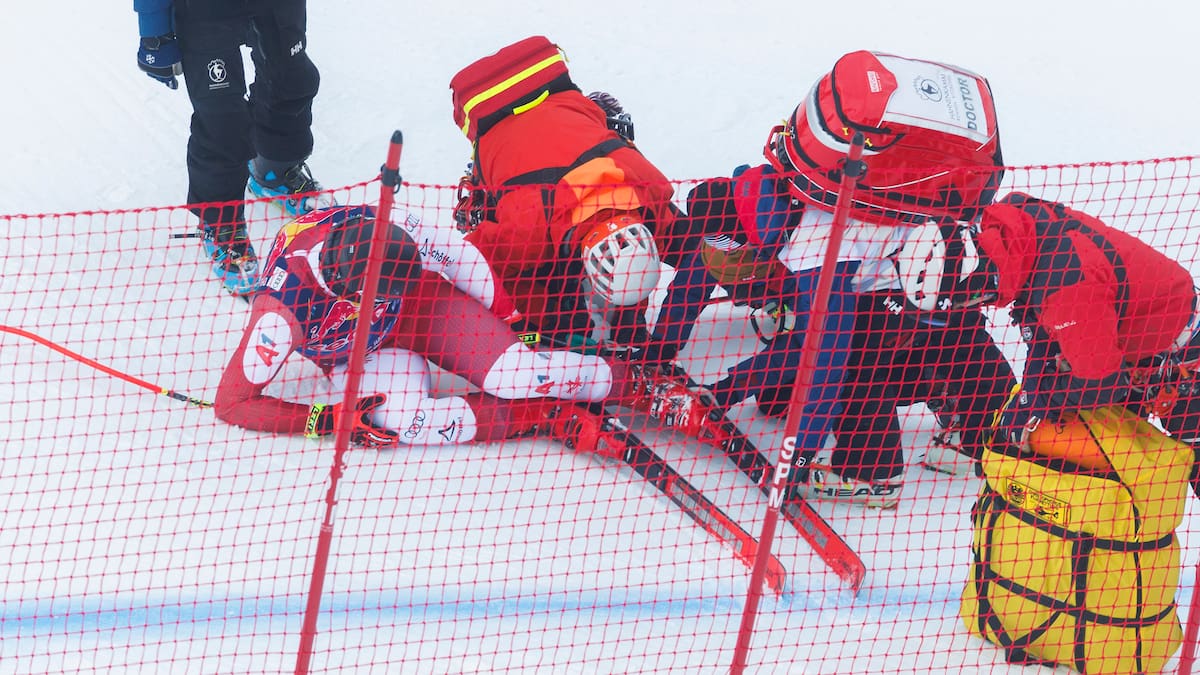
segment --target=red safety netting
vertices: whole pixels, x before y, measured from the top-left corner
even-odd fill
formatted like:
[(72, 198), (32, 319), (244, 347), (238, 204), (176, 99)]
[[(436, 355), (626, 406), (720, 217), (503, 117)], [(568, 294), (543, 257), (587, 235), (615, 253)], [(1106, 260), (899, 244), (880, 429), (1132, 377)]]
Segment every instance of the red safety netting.
[[(535, 182), (463, 192), (456, 186), (369, 181), (330, 192), (338, 204), (295, 220), (267, 201), (247, 203), (247, 232), (258, 257), (259, 293), (248, 302), (224, 292), (187, 207), (4, 216), (0, 320), (3, 529), (0, 533), (0, 651), (12, 672), (728, 672), (1026, 672), (1020, 663), (1052, 661), (1089, 672), (1155, 672), (1189, 667), (1183, 631), (1195, 597), (1196, 519), (1190, 483), (1199, 415), (1195, 283), (1200, 264), (1200, 175), (1194, 157), (1111, 164), (1006, 168), (993, 197), (1004, 209), (980, 212), (969, 223), (879, 222), (850, 211), (840, 255), (824, 258), (834, 214), (782, 191), (769, 208), (764, 184), (749, 199), (728, 179), (660, 183)], [(939, 280), (986, 270), (1001, 282), (956, 297)], [(354, 337), (361, 316), (352, 283), (376, 295), (372, 331)], [(384, 212), (403, 234), (363, 229)], [(759, 550), (771, 506), (779, 511), (767, 553)], [(346, 252), (354, 236), (375, 258)], [(372, 355), (351, 367), (354, 342)], [(994, 268), (964, 263), (980, 252)], [(814, 315), (823, 332), (804, 333)]]

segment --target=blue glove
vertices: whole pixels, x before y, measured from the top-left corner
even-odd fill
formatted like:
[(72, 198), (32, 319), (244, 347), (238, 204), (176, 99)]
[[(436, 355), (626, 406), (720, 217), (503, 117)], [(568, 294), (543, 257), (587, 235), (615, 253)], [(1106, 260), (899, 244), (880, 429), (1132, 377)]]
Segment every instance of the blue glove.
[(651, 339), (646, 323), (645, 314), (645, 308), (637, 305), (618, 308), (609, 319), (612, 330), (611, 341), (617, 345), (636, 349), (645, 347)]
[(177, 76), (182, 75), (182, 55), (174, 35), (169, 33), (165, 35), (156, 37), (142, 37), (137, 56), (139, 68), (152, 78), (164, 84), (173, 90), (178, 88)]

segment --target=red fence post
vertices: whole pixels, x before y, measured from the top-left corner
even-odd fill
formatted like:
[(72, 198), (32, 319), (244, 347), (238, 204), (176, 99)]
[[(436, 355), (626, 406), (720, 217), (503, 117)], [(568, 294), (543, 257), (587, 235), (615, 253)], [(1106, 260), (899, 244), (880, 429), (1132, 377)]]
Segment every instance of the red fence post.
[[(326, 495), (326, 510), (319, 534), (295, 671), (296, 675), (306, 675), (309, 671), (316, 631), (324, 579), (332, 543), (334, 510), (337, 500), (337, 487), (344, 468), (344, 456), (348, 448), (354, 421), (354, 415), (341, 415), (336, 431), (334, 455), (330, 473), (330, 485)], [(392, 134), (386, 161), (381, 170), (381, 194), (362, 294), (361, 307), (373, 307), (388, 235), (387, 231), (395, 194), (400, 185), (399, 162), (402, 146), (402, 133), (397, 130)], [(360, 312), (360, 320), (356, 326), (343, 401), (343, 409), (352, 411), (358, 396), (358, 387), (362, 375), (370, 329), (370, 312)]]
[(800, 364), (788, 409), (784, 438), (771, 480), (771, 490), (760, 536), (731, 668), (731, 675), (740, 675), (745, 669), (759, 603), (763, 594), (763, 580), (782, 504), (782, 495), (795, 451), (795, 439), (800, 423), (800, 410), (812, 386), (819, 346), (822, 340), (835, 268), (844, 234), (856, 181), (864, 170), (861, 160), (865, 140), (861, 132), (856, 132), (851, 143), (841, 182), (829, 238), (801, 351)]
[(1184, 638), (1178, 671), (1179, 675), (1191, 675), (1194, 664), (1198, 635), (1200, 635), (1200, 562), (1197, 562), (1191, 601), (1187, 615)]

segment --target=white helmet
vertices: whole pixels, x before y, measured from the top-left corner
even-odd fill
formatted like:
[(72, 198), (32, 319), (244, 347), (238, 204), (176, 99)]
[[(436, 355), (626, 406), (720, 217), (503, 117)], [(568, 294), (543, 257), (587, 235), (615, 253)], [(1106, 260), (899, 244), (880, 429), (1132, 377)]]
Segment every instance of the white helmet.
[(615, 305), (626, 306), (635, 305), (649, 297), (658, 286), (662, 272), (657, 248), (652, 233), (641, 221), (630, 215), (624, 215), (595, 224), (582, 238), (582, 255), (586, 273), (594, 289), (602, 298)]
[(958, 223), (945, 224), (929, 221), (914, 228), (895, 257), (895, 263), (901, 285), (910, 306), (920, 311), (949, 310), (981, 298), (995, 287), (995, 276), (990, 262), (982, 258), (972, 236), (970, 227)]

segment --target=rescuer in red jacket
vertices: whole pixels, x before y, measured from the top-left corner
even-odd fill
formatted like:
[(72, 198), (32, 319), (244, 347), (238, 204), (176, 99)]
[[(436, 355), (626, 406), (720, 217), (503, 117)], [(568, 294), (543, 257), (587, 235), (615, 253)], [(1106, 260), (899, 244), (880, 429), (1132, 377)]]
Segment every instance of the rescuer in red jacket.
[[(1184, 351), (1196, 336), (1197, 291), (1190, 271), (1139, 239), (1072, 208), (1015, 192), (986, 208), (974, 238), (978, 259), (947, 263), (959, 281), (950, 301), (959, 306), (984, 303), (1002, 306), (1012, 303), (1011, 314), (1028, 348), (1020, 394), (1005, 412), (1001, 430), (1017, 445), (1043, 421), (1056, 421), (1060, 412), (1135, 401), (1140, 390), (1130, 391), (1141, 373)], [(1171, 419), (1164, 417), (1167, 428), (1178, 434)]]
[[(667, 236), (678, 212), (672, 203), (673, 185), (632, 143), (632, 122), (613, 96), (597, 92), (586, 97), (570, 79), (561, 50), (542, 36), (521, 40), (467, 66), (452, 78), (455, 119), (473, 145), (473, 162), (456, 218), (470, 241), (480, 250), (517, 304), (519, 316), (506, 317), (522, 328), (550, 334), (589, 334), (595, 309), (611, 310), (616, 327), (644, 329), (646, 300), (661, 281), (661, 262), (670, 263), (672, 243)], [(626, 330), (627, 339), (642, 330)]]

